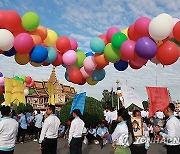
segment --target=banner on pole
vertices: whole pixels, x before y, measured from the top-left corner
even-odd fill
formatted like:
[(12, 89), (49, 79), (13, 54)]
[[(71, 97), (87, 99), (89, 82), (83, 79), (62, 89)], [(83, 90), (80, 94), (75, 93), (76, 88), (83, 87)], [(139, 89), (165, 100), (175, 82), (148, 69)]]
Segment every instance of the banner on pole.
[(52, 82), (48, 82), (47, 84), (49, 97), (48, 102), (49, 104), (54, 105), (55, 105), (55, 97), (54, 86)]
[(83, 115), (84, 111), (86, 96), (86, 92), (78, 94), (77, 93), (74, 97), (71, 108), (70, 115), (74, 109), (79, 109), (82, 115)]
[(157, 112), (155, 111), (161, 110), (159, 111), (164, 111), (164, 109), (168, 106), (170, 102), (169, 95), (167, 87), (146, 87), (147, 92), (149, 100), (149, 117), (151, 117)]

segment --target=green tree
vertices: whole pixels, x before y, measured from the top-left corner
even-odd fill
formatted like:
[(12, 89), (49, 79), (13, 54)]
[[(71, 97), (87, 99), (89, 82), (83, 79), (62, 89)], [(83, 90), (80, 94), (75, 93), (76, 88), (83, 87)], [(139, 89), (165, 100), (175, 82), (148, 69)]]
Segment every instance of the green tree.
[(14, 105), (13, 103), (13, 108), (11, 109), (15, 110), (16, 113), (21, 113), (19, 112), (27, 111), (32, 112), (33, 111), (33, 107), (29, 104), (28, 103), (26, 104), (21, 103), (18, 105)]
[[(97, 100), (97, 99), (90, 97), (86, 97), (86, 101), (84, 113), (82, 117), (82, 118), (84, 121), (87, 127), (91, 126), (89, 125), (94, 125), (96, 126), (103, 120), (104, 116), (103, 109), (101, 104), (102, 103)], [(71, 108), (72, 104), (72, 100), (71, 100), (64, 105), (63, 106), (60, 112), (60, 119), (63, 125), (66, 125), (69, 119), (72, 119), (72, 115), (70, 113)]]

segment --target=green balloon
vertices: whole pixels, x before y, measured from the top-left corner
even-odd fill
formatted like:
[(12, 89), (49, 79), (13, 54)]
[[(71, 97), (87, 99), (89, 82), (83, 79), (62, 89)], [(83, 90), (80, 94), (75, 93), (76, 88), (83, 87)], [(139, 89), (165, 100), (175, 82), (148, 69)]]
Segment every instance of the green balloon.
[(15, 80), (19, 80), (19, 77), (18, 76), (14, 76), (14, 77)]
[(82, 50), (78, 49), (74, 52), (78, 52)]
[(40, 19), (38, 15), (36, 13), (32, 12), (29, 12), (25, 13), (22, 17), (22, 24), (25, 30), (29, 31), (33, 31), (37, 29), (40, 23)]
[(115, 62), (119, 60), (120, 60), (120, 55), (121, 57), (120, 50), (117, 49), (113, 47), (111, 43), (109, 43), (105, 46), (104, 53), (105, 57), (111, 62)]
[(168, 40), (172, 42), (174, 42), (179, 48), (180, 46), (180, 41), (179, 43), (176, 39), (172, 38)]
[(26, 76), (22, 76), (19, 78), (23, 79), (24, 83), (25, 82)]
[(84, 66), (83, 65), (84, 60), (86, 57), (85, 53), (81, 51), (78, 51), (77, 54), (77, 59), (75, 63), (75, 66), (80, 67)]
[(22, 82), (24, 84), (25, 81), (21, 78), (17, 79)]
[(118, 32), (114, 34), (111, 40), (112, 45), (116, 48), (119, 49), (120, 49), (122, 44), (127, 40), (128, 40), (127, 36), (124, 34), (120, 32)]
[(35, 92), (34, 91), (33, 89), (29, 89), (29, 95), (31, 95)]

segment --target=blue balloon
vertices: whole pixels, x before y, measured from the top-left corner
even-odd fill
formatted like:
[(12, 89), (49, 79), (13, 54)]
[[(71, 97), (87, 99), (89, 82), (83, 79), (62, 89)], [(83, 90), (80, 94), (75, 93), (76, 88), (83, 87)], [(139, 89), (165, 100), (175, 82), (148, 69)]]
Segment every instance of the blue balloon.
[(48, 55), (48, 51), (47, 50), (44, 46), (39, 45), (35, 47), (34, 47), (31, 52), (30, 54), (30, 58), (32, 62), (38, 63), (42, 63), (43, 62), (47, 59)]
[(16, 53), (16, 51), (14, 47), (13, 47), (8, 51), (4, 51), (3, 54), (4, 55), (8, 57), (14, 56)]
[(48, 52), (48, 56), (45, 62), (50, 63), (51, 63), (56, 59), (57, 55), (57, 51), (52, 47), (49, 47), (47, 48)]
[(99, 37), (95, 37), (91, 39), (90, 43), (90, 47), (92, 50), (93, 51), (97, 53), (102, 53), (104, 51), (105, 45), (104, 41), (100, 38)]
[(93, 73), (92, 77), (93, 81), (100, 81), (104, 79), (106, 74), (105, 70), (103, 69), (99, 70), (94, 70)]
[(127, 69), (128, 67), (128, 62), (121, 60), (119, 61), (115, 63), (114, 62), (114, 67), (119, 71), (123, 71)]
[(88, 52), (85, 54), (87, 56), (85, 57), (94, 56), (94, 53), (92, 52)]
[(65, 79), (70, 82), (69, 76), (67, 72), (65, 72)]

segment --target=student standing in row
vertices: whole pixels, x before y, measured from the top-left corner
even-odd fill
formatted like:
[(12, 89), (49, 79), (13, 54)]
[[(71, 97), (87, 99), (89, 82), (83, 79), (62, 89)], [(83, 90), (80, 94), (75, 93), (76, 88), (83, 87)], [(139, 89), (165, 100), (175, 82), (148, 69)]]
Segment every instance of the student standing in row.
[(83, 130), (85, 125), (83, 121), (83, 120), (80, 119), (81, 113), (79, 109), (75, 109), (72, 114), (74, 119), (73, 120), (71, 123), (70, 130), (69, 129), (69, 134), (68, 145), (70, 149), (70, 154), (82, 154), (82, 142), (83, 142), (82, 138)]
[(37, 115), (36, 115), (34, 120), (35, 122), (35, 136), (34, 141), (38, 141), (36, 140), (39, 139), (42, 127), (43, 116), (40, 112), (40, 110), (37, 110)]
[(8, 106), (3, 106), (2, 108), (1, 106), (1, 111), (2, 117), (0, 121), (0, 154), (12, 154), (14, 153), (14, 149), (15, 145), (16, 137), (18, 130), (18, 122), (15, 120), (11, 118), (10, 117), (10, 107)]
[(43, 125), (39, 141), (39, 149), (42, 150), (42, 154), (57, 154), (57, 142), (58, 134), (58, 130), (60, 123), (59, 117), (55, 116), (55, 106), (53, 105), (49, 105), (46, 110), (46, 113), (48, 116), (45, 120)]

